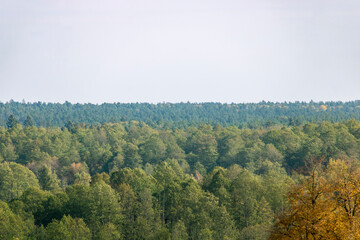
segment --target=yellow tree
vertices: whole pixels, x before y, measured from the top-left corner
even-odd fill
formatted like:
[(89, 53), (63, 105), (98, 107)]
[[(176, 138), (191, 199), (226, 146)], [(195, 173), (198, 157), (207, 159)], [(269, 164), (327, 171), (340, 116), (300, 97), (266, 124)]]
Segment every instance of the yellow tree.
[(341, 222), (335, 230), (340, 236), (346, 236), (346, 239), (360, 239), (360, 166), (358, 162), (352, 162), (340, 160), (330, 160), (327, 169), (327, 180), (328, 188), (333, 195), (329, 196), (336, 205), (336, 209), (334, 212), (334, 216)]
[(314, 165), (303, 179), (289, 191), (288, 195), (289, 205), (288, 209), (279, 215), (269, 239), (302, 239), (306, 240), (325, 239), (329, 240), (334, 239), (360, 239), (360, 218), (359, 214), (360, 202), (360, 164), (353, 162), (346, 162), (342, 160), (330, 160), (325, 170), (323, 170), (321, 164)]
[(332, 204), (327, 197), (326, 180), (324, 176), (324, 172), (320, 164), (319, 164), (310, 169), (309, 176), (301, 180), (299, 184), (293, 186), (288, 194), (289, 208), (279, 216), (270, 236), (270, 239), (323, 239), (325, 234), (322, 228), (323, 224), (332, 212)]

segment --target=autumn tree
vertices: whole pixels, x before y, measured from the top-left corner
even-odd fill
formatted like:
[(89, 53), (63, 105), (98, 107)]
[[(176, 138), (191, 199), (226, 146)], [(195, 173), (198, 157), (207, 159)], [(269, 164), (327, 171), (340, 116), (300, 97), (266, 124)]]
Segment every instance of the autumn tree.
[(301, 179), (299, 183), (293, 186), (288, 195), (290, 207), (279, 216), (271, 234), (270, 239), (343, 239), (360, 239), (360, 216), (359, 212), (360, 202), (360, 167), (358, 163), (341, 160), (330, 160), (325, 170), (321, 164), (316, 164), (312, 166), (307, 176)]

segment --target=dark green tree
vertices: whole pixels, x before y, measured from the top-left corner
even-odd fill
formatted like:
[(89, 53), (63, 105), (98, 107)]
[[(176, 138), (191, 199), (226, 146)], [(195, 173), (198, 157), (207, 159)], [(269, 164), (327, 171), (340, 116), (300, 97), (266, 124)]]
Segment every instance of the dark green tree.
[(12, 129), (14, 127), (18, 124), (19, 124), (19, 122), (17, 118), (12, 114), (10, 115), (9, 116), (6, 122), (6, 125), (8, 129)]
[(30, 127), (34, 126), (34, 122), (30, 115), (28, 115), (24, 121), (23, 124), (24, 127)]

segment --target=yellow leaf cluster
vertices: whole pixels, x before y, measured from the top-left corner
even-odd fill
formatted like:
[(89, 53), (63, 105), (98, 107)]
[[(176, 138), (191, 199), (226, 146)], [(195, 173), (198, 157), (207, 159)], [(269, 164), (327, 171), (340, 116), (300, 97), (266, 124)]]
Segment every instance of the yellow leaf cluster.
[(324, 111), (328, 110), (327, 109), (327, 106), (325, 105), (320, 105), (320, 108)]

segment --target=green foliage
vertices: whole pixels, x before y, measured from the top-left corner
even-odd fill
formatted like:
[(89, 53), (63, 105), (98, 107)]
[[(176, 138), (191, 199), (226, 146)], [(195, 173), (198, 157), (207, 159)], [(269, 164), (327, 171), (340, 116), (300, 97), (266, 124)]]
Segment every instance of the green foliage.
[(27, 189), (31, 187), (39, 188), (38, 180), (32, 171), (21, 165), (16, 163), (2, 162), (4, 163), (0, 163), (0, 200), (8, 202), (13, 199), (20, 197), (23, 192)]
[(77, 218), (83, 218), (87, 217), (91, 214), (89, 211), (89, 201), (88, 201), (90, 189), (89, 185), (80, 184), (76, 184), (66, 188), (66, 193), (68, 197), (68, 201), (65, 204), (65, 206), (66, 214), (70, 214), (72, 217)]
[(191, 165), (197, 163), (195, 162), (199, 162), (208, 170), (209, 170), (216, 166), (216, 162), (218, 157), (217, 146), (217, 142), (214, 135), (212, 133), (212, 128), (208, 126), (202, 126), (210, 128), (205, 131), (197, 130), (191, 134), (187, 141), (186, 153), (192, 153), (188, 159)]
[(58, 103), (23, 103), (12, 101), (5, 103), (0, 103), (0, 123), (7, 123), (7, 119), (12, 113), (14, 117), (23, 121), (30, 115), (31, 115), (36, 126), (40, 126), (49, 127), (50, 125), (61, 127), (65, 126), (69, 131), (73, 133), (77, 131), (76, 123), (82, 123), (94, 125), (109, 122), (115, 123), (131, 120), (144, 122), (154, 127), (161, 128), (171, 127), (172, 128), (182, 128), (192, 126), (199, 126), (205, 123), (208, 123), (213, 125), (247, 127), (252, 129), (262, 127), (272, 127), (277, 125), (298, 126), (307, 122), (314, 122), (318, 123), (325, 120), (332, 122), (344, 121), (353, 118), (360, 121), (360, 100), (348, 102), (285, 102), (281, 103), (267, 102), (235, 104), (207, 103), (160, 103), (156, 104), (142, 103), (105, 103), (100, 105), (94, 104), (73, 104), (66, 102), (62, 104)]
[(19, 122), (17, 118), (12, 114), (8, 117), (8, 118), (6, 122), (6, 125), (8, 129), (12, 129), (14, 127), (18, 124), (19, 124)]
[(85, 220), (88, 225), (93, 231), (98, 232), (102, 227), (104, 225), (111, 223), (115, 225), (115, 226), (119, 226), (122, 219), (121, 209), (116, 195), (114, 190), (108, 185), (105, 182), (101, 181), (94, 184), (90, 187), (87, 199), (88, 212), (86, 213)]
[(37, 177), (39, 181), (39, 183), (42, 189), (45, 190), (54, 192), (59, 191), (60, 187), (59, 186), (59, 181), (57, 175), (54, 173), (53, 173), (49, 167), (44, 166), (38, 170)]
[[(22, 129), (20, 125), (7, 129), (0, 126), (0, 199), (5, 202), (2, 207), (5, 217), (0, 224), (4, 224), (4, 236), (19, 236), (30, 239), (71, 239), (76, 232), (70, 225), (79, 226), (82, 235), (95, 239), (266, 239), (276, 216), (288, 207), (287, 187), (297, 181), (295, 171), (304, 167), (309, 159), (323, 157), (326, 162), (329, 158), (360, 159), (360, 123), (352, 119), (342, 123), (322, 122), (280, 127), (273, 123), (268, 128), (254, 129), (205, 125), (172, 130), (160, 127), (154, 128), (142, 122), (105, 123), (101, 125), (69, 124), (66, 128), (26, 126)], [(11, 223), (18, 220), (21, 226)]]
[(171, 240), (187, 240), (188, 238), (188, 236), (185, 225), (183, 221), (179, 220), (174, 225), (172, 229), (171, 238)]
[(82, 219), (76, 218), (74, 219), (70, 216), (65, 216), (59, 221), (55, 220), (46, 227), (45, 232), (45, 238), (43, 239), (56, 240), (90, 240), (91, 238), (91, 234), (90, 230), (86, 225)]
[(128, 143), (125, 147), (124, 151), (125, 153), (125, 161), (124, 165), (127, 167), (136, 168), (136, 167), (140, 167), (142, 163), (142, 161), (141, 157), (138, 152), (138, 147), (135, 145), (131, 143)]
[(123, 239), (121, 236), (121, 235), (114, 224), (110, 223), (108, 223), (102, 226), (102, 227), (96, 235), (96, 237), (95, 238), (99, 240), (116, 240)]
[(34, 122), (32, 118), (30, 118), (32, 117), (28, 115), (24, 121), (23, 123), (24, 127), (30, 127), (34, 126)]
[(26, 237), (27, 231), (26, 226), (21, 217), (13, 213), (10, 209), (6, 203), (0, 200), (0, 239), (8, 240), (15, 239), (21, 239)]

